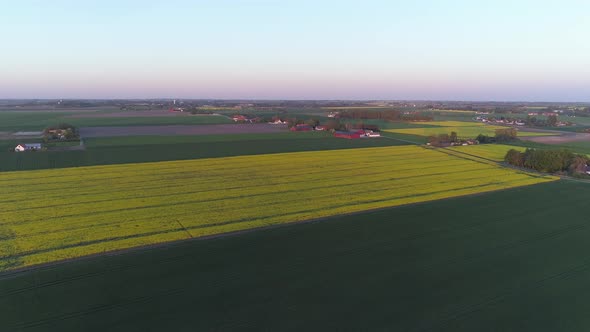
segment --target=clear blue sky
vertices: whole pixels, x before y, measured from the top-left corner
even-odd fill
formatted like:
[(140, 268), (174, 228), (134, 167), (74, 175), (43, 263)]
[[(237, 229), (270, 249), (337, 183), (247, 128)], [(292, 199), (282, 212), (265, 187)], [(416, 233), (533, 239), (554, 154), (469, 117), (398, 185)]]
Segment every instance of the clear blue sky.
[(79, 0), (20, 0), (3, 2), (0, 14), (0, 98), (256, 98), (279, 99), (400, 99), (590, 101), (590, 0), (543, 1), (523, 0), (415, 0), (314, 1), (228, 0), (193, 1)]

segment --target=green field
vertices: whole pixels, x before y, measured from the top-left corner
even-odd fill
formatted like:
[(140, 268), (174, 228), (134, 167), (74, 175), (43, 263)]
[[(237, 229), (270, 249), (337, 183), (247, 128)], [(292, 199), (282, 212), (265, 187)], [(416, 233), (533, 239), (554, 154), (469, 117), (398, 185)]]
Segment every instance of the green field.
[(14, 268), (119, 249), (324, 217), (366, 210), (426, 201), (552, 181), (557, 178), (539, 176), (500, 167), (492, 163), (482, 163), (415, 146), (339, 150), (236, 157), (50, 170), (0, 173), (0, 233), (2, 237), (0, 255), (0, 270)]
[[(405, 145), (407, 142), (391, 139), (374, 139), (348, 140), (331, 137), (326, 133), (296, 133), (286, 132), (275, 134), (265, 134), (193, 136), (149, 136), (106, 138), (92, 138), (84, 140), (87, 146), (86, 151), (48, 152), (22, 153), (7, 152), (13, 149), (17, 141), (0, 141), (0, 147), (5, 143), (4, 147), (0, 152), (0, 171), (35, 170), (100, 165), (182, 160), (248, 155), (268, 154), (290, 152), (332, 150)], [(388, 136), (411, 140), (413, 142), (424, 143), (420, 137), (389, 133)]]
[(336, 330), (407, 331), (590, 331), (590, 256), (590, 226), (580, 215), (589, 215), (590, 186), (585, 183), (559, 181), (540, 185), (335, 218), (322, 222), (278, 228), (219, 239), (189, 242), (168, 247), (109, 257), (101, 257), (5, 276), (0, 283), (0, 319), (4, 331), (229, 331), (332, 331)]
[(214, 124), (233, 123), (232, 120), (224, 116), (217, 116), (213, 115), (209, 116), (175, 116), (153, 117), (111, 117), (81, 118), (71, 117), (72, 115), (81, 113), (45, 111), (41, 112), (2, 111), (0, 114), (0, 131), (40, 131), (49, 126), (54, 126), (63, 122), (71, 124), (77, 127), (118, 126), (168, 125), (183, 125)]
[[(207, 135), (182, 135), (164, 136), (160, 135), (144, 136), (129, 136), (107, 137), (85, 138), (85, 145), (90, 148), (99, 147), (130, 146), (153, 145), (167, 145), (197, 143), (230, 142), (238, 143), (244, 141), (280, 140), (278, 141), (291, 140), (304, 140), (304, 142), (311, 140), (328, 139), (332, 140), (332, 133), (323, 131), (296, 132), (284, 131), (286, 132), (274, 133), (245, 134)], [(340, 139), (333, 141), (343, 141)]]

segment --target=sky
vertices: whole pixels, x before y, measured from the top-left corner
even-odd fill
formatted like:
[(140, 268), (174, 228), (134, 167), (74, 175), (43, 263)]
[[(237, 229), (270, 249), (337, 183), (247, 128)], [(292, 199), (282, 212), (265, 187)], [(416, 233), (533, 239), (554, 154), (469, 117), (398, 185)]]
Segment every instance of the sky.
[(333, 0), (165, 0), (160, 1), (140, 0), (0, 0), (0, 98), (184, 98), (207, 99), (303, 99), (553, 101), (590, 101), (590, 0), (494, 0), (365, 0), (361, 1)]

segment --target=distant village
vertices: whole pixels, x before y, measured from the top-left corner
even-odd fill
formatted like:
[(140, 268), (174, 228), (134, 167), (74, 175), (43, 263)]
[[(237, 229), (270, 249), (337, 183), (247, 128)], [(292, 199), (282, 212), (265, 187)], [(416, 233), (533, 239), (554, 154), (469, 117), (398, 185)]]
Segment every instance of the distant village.
[[(290, 131), (295, 132), (326, 131), (331, 131), (334, 137), (348, 139), (373, 138), (382, 137), (377, 127), (378, 126), (369, 126), (346, 124), (342, 124), (336, 121), (331, 120), (327, 125), (320, 125), (319, 120), (308, 120), (307, 123), (300, 123), (302, 120), (290, 119), (282, 119), (276, 116), (266, 123), (273, 125), (283, 125), (288, 127)], [(231, 117), (234, 122), (243, 123), (260, 123), (264, 122), (264, 119), (255, 116), (239, 115), (235, 115)], [(336, 118), (336, 113), (331, 113), (327, 116), (331, 118)]]
[(576, 125), (569, 121), (562, 121), (557, 117), (565, 111), (556, 110), (551, 112), (528, 112), (526, 118), (519, 118), (504, 116), (490, 116), (488, 112), (477, 112), (476, 115), (475, 120), (483, 123), (503, 125), (525, 126), (538, 127), (560, 127), (571, 126)]

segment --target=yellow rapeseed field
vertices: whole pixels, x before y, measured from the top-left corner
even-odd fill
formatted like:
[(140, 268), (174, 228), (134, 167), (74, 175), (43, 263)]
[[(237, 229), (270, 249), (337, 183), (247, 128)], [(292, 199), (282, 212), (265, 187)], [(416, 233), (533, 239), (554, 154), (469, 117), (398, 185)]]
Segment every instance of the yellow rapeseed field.
[(449, 155), (439, 151), (415, 146), (391, 147), (292, 153), (178, 161), (0, 173), (0, 270), (4, 270), (131, 247), (211, 235), (372, 209), (426, 201), (551, 181), (554, 177), (543, 177)]
[[(385, 129), (384, 131), (388, 132), (421, 136), (428, 136), (442, 134), (449, 134), (452, 132), (456, 132), (459, 137), (470, 138), (474, 138), (481, 134), (490, 136), (494, 136), (497, 129), (506, 129), (507, 127), (488, 125), (478, 122), (448, 121), (432, 121), (428, 122), (421, 122), (418, 124), (423, 124), (425, 128), (413, 128), (391, 129)], [(538, 136), (555, 135), (548, 133), (531, 132), (519, 131), (517, 136)]]

